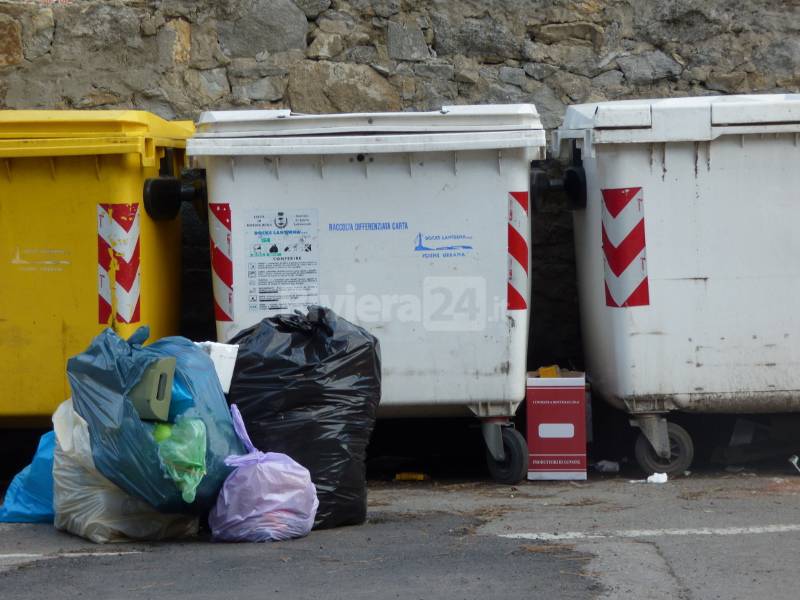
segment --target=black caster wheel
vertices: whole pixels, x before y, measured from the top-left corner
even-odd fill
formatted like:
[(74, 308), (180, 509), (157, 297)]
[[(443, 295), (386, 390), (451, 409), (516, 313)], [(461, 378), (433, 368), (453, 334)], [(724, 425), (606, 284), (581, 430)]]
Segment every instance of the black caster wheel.
[(502, 439), (505, 456), (504, 461), (496, 461), (487, 449), (486, 455), (488, 468), (493, 479), (498, 483), (512, 485), (519, 483), (526, 477), (528, 464), (528, 447), (525, 439), (514, 427), (502, 427)]
[(694, 445), (688, 432), (681, 426), (671, 422), (667, 424), (670, 448), (670, 457), (666, 459), (658, 456), (650, 443), (644, 435), (640, 434), (635, 445), (635, 458), (642, 469), (648, 474), (657, 472), (677, 475), (682, 473), (688, 469), (694, 457)]

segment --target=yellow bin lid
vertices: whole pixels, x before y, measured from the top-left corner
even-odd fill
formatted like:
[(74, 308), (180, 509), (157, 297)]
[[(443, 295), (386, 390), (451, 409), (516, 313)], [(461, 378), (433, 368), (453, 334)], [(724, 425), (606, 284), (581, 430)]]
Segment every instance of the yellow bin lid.
[(0, 112), (0, 158), (70, 156), (80, 155), (137, 153), (141, 155), (143, 166), (153, 166), (155, 162), (155, 147), (184, 148), (187, 138), (194, 134), (194, 124), (190, 121), (168, 121), (146, 111), (91, 111), (7, 110)]

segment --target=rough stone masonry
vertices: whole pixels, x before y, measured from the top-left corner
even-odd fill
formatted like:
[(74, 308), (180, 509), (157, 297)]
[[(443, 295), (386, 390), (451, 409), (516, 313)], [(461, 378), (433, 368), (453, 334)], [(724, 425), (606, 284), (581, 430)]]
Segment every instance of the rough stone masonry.
[[(547, 128), (557, 127), (566, 104), (606, 99), (753, 92), (796, 91), (800, 88), (800, 4), (795, 0), (463, 0), (162, 0), (46, 0), (0, 1), (0, 108), (142, 108), (169, 118), (195, 118), (202, 109), (290, 107), (297, 112), (320, 112), (436, 109), (444, 104), (534, 102)], [(531, 363), (556, 362), (569, 366), (581, 366), (569, 213), (556, 203), (539, 216), (534, 228), (533, 273), (535, 322)], [(188, 230), (185, 290), (200, 299), (210, 289), (202, 239)], [(189, 313), (186, 327), (189, 332), (202, 332), (208, 312)]]

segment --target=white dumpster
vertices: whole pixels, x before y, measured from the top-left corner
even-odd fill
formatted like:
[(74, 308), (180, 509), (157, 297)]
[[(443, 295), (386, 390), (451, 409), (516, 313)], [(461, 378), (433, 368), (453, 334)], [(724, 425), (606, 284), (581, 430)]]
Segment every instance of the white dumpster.
[(800, 410), (800, 312), (796, 306), (800, 285), (800, 95), (755, 95), (610, 102), (569, 107), (554, 141), (557, 152), (572, 147), (571, 192), (579, 197), (580, 160), (586, 176), (586, 206), (573, 212), (585, 359), (594, 392), (631, 413), (642, 432), (636, 448), (638, 461), (649, 471), (683, 471), (692, 460), (692, 442), (686, 431), (662, 417), (671, 410), (706, 412), (780, 412)]
[(483, 419), (495, 477), (518, 481), (526, 473), (527, 451), (521, 436), (506, 424), (525, 395), (529, 294), (529, 234), (528, 193), (530, 160), (543, 158), (545, 139), (538, 115), (533, 105), (443, 107), (437, 112), (318, 115), (297, 115), (287, 110), (204, 113), (187, 151), (207, 170), (213, 277), (218, 338), (221, 342), (266, 317), (320, 303), (370, 330), (381, 342), (383, 369), (382, 416), (434, 416), (472, 413)]

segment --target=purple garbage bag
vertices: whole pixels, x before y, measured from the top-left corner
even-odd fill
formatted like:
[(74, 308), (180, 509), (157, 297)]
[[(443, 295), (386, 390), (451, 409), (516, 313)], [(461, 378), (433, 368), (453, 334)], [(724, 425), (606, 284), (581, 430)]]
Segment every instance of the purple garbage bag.
[(236, 405), (230, 405), (235, 430), (249, 454), (241, 456), (232, 455), (225, 459), (225, 464), (236, 468), (225, 480), (209, 518), (213, 541), (256, 542), (285, 540), (305, 536), (311, 531), (319, 504), (309, 471), (285, 454), (259, 451), (253, 445), (247, 433), (240, 413)]

